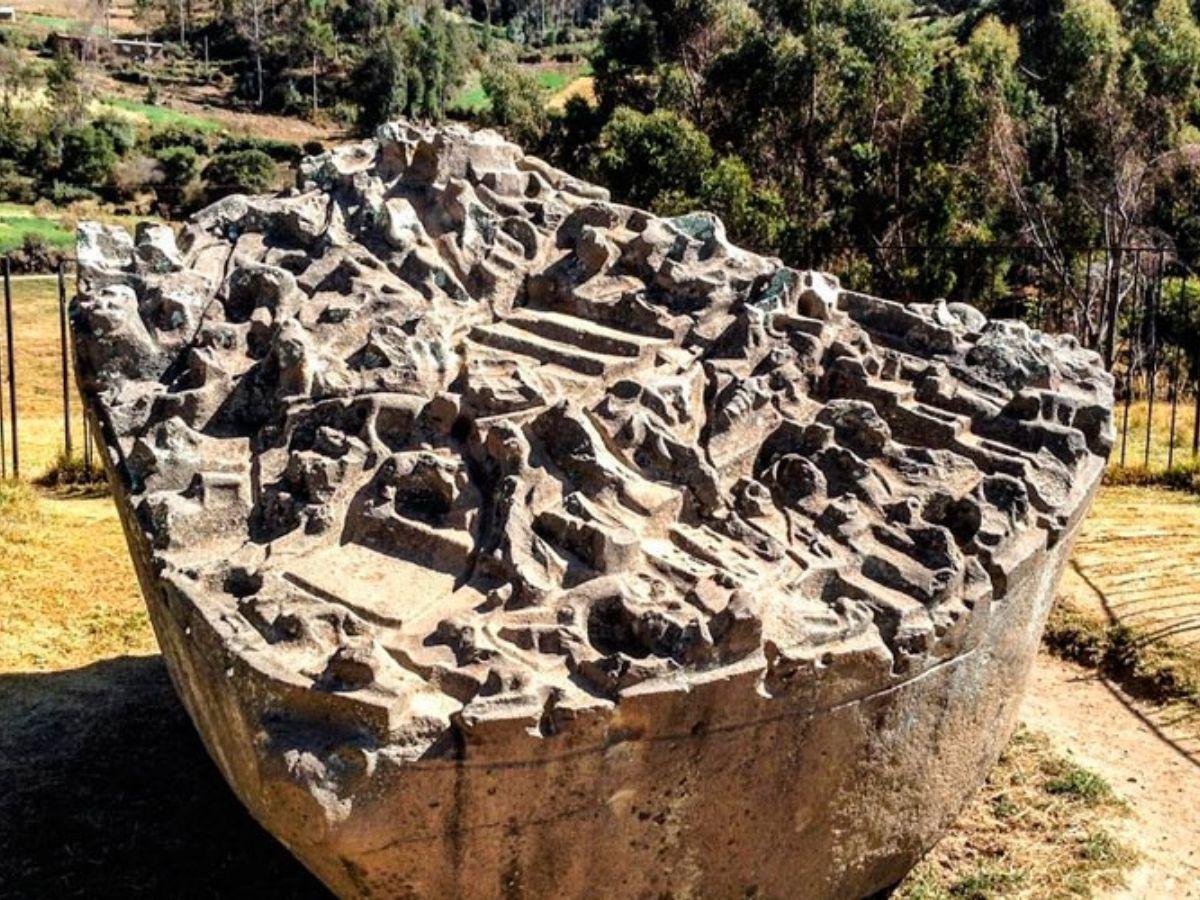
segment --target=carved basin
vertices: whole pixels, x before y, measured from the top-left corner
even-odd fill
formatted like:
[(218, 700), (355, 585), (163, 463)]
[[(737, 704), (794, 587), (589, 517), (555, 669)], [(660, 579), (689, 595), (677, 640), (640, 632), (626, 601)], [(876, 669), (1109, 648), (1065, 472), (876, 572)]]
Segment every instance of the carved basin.
[(372, 140), (305, 161), (298, 189), (271, 197), (229, 197), (197, 214), (183, 230), (80, 228), (81, 293), (73, 309), (79, 382), (95, 424), (152, 620), (176, 687), (212, 756), (247, 808), (337, 894), (349, 897), (861, 897), (897, 882), (954, 818), (1005, 744), (1056, 583), (1111, 446), (1111, 377), (1078, 345), (951, 304), (906, 306), (842, 289), (834, 279), (734, 248), (712, 215), (664, 219), (624, 206), (486, 132), (388, 125)]

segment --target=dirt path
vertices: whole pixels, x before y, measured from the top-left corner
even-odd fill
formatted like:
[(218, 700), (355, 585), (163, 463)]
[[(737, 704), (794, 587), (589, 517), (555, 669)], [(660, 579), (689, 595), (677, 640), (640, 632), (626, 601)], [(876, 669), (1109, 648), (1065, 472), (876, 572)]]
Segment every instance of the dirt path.
[(1141, 853), (1142, 861), (1129, 876), (1127, 887), (1111, 896), (1123, 898), (1200, 898), (1200, 741), (1195, 724), (1161, 709), (1137, 703), (1096, 673), (1043, 654), (1038, 658), (1022, 709), (1022, 719), (1029, 727), (1046, 733), (1063, 753), (1106, 778), (1131, 805), (1131, 813), (1122, 828), (1122, 838)]

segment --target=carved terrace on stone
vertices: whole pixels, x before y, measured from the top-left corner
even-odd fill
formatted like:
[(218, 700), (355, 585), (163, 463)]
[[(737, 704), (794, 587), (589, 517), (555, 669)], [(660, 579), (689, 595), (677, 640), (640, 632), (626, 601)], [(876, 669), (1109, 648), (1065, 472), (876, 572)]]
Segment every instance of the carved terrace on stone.
[(955, 304), (903, 305), (845, 290), (834, 279), (735, 248), (711, 214), (661, 218), (624, 206), (490, 133), (391, 124), (371, 140), (304, 161), (298, 188), (270, 197), (231, 196), (198, 213), (178, 237), (165, 225), (80, 227), (81, 294), (73, 309), (79, 382), (98, 430), (146, 600), (175, 684), (217, 764), (250, 811), (339, 895), (366, 897), (858, 897), (895, 883), (949, 824), (1003, 747), (1058, 575), (1111, 447), (1111, 377), (1078, 345)]

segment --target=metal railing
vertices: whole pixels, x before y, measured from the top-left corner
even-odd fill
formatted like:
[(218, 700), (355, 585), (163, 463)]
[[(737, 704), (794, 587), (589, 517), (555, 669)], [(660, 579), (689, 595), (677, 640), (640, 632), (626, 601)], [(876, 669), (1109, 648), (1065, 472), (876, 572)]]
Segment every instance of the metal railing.
[[(0, 479), (21, 478), (21, 417), (19, 413), (17, 343), (19, 336), (15, 323), (11, 260), (6, 255), (3, 259), (3, 295), (4, 353), (0, 361)], [(69, 460), (74, 456), (73, 432), (71, 419), (72, 397), (70, 326), (68, 313), (67, 262), (60, 260), (53, 275), (57, 283), (57, 308), (59, 339), (59, 367), (61, 379), (62, 435), (64, 457)], [(93, 451), (89, 425), (86, 416), (83, 421), (83, 462), (86, 469), (93, 467)]]

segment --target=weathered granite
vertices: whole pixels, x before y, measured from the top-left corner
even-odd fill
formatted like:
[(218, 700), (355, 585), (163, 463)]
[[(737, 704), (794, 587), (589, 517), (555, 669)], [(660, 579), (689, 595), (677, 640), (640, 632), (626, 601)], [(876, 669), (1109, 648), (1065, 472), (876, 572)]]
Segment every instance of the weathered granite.
[(490, 133), (386, 125), (375, 139), (305, 161), (299, 188), (274, 197), (229, 197), (197, 214), (175, 242), (166, 228), (142, 228), (135, 239), (95, 225), (81, 231), (82, 292), (74, 307), (78, 379), (99, 434), (152, 620), (179, 693), (222, 772), (252, 812), (339, 895), (424, 897), (669, 896), (858, 897), (897, 881), (953, 818), (1004, 745), (1057, 578), (1111, 446), (1111, 377), (1078, 345), (953, 304), (905, 306), (841, 289), (834, 279), (734, 248), (712, 215), (663, 219), (621, 205)]

